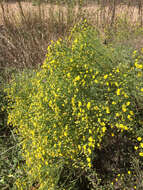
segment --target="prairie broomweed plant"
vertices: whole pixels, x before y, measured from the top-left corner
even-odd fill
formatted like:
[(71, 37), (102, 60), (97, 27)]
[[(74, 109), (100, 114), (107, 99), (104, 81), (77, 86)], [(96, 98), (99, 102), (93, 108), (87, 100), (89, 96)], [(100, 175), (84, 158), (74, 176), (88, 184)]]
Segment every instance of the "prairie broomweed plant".
[[(22, 144), (23, 156), (26, 161), (26, 167), (28, 178), (39, 181), (41, 185), (41, 189), (48, 184), (49, 189), (57, 186), (57, 181), (52, 178), (55, 171), (59, 171), (61, 161), (75, 168), (89, 169), (93, 168), (93, 162), (95, 155), (95, 149), (102, 149), (104, 138), (108, 132), (113, 139), (115, 136), (113, 130), (116, 130), (123, 135), (125, 131), (127, 133), (136, 130), (136, 123), (135, 119), (136, 107), (132, 100), (133, 95), (131, 90), (138, 92), (139, 97), (142, 91), (143, 83), (137, 73), (143, 69), (139, 60), (136, 60), (134, 65), (127, 64), (125, 69), (115, 58), (114, 53), (110, 48), (104, 46), (99, 39), (96, 30), (86, 23), (80, 24), (75, 26), (69, 38), (52, 43), (48, 48), (46, 58), (40, 70), (35, 73), (27, 75), (23, 73), (19, 79), (15, 78), (7, 90), (9, 101), (8, 118), (8, 122), (17, 128), (17, 132), (22, 140)], [(136, 76), (136, 85), (130, 85)], [(135, 140), (140, 143), (143, 139), (139, 137)], [(20, 183), (18, 179), (17, 184), (18, 190)], [(48, 183), (45, 186), (45, 177)], [(143, 155), (141, 150), (139, 156)], [(49, 169), (53, 172), (51, 175)], [(141, 142), (140, 148), (143, 147)]]

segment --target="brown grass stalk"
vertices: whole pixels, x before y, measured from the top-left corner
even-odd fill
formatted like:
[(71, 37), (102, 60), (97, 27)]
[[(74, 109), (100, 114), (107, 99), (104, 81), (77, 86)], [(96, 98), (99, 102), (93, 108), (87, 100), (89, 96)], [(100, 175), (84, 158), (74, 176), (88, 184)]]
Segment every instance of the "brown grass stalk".
[[(86, 2), (86, 6), (83, 7), (79, 5), (73, 6), (50, 4), (39, 3), (38, 6), (32, 6), (32, 3), (28, 2), (22, 2), (19, 0), (17, 3), (7, 3), (1, 2), (0, 6), (0, 13), (1, 21), (0, 25), (2, 26), (3, 30), (0, 29), (0, 67), (7, 68), (12, 68), (21, 69), (27, 67), (31, 68), (35, 68), (42, 64), (46, 54), (46, 50), (51, 40), (55, 40), (68, 34), (72, 25), (77, 22), (82, 18), (85, 18), (94, 26), (106, 37), (105, 30), (110, 34), (110, 39), (112, 39), (112, 34), (117, 32), (119, 24), (118, 17), (125, 21), (126, 19), (128, 20), (126, 33), (129, 28), (131, 34), (134, 24), (142, 23), (142, 4), (136, 6), (131, 4), (124, 5), (120, 4), (114, 0), (109, 0), (107, 1), (103, 0), (98, 4), (93, 4)], [(124, 30), (126, 21), (120, 27)]]

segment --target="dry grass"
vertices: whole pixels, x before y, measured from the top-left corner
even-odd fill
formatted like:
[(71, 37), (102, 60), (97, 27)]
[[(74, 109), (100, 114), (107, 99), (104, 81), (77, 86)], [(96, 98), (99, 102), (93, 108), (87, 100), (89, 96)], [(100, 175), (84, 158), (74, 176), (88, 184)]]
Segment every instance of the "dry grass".
[(78, 9), (75, 10), (71, 9), (67, 9), (64, 7), (59, 7), (52, 5), (48, 5), (34, 6), (30, 3), (22, 3), (22, 11), (20, 8), (18, 3), (13, 3), (9, 4), (1, 4), (1, 9), (0, 13), (1, 19), (1, 24), (0, 35), (0, 66), (1, 70), (3, 69), (7, 72), (14, 68), (18, 69), (29, 68), (34, 68), (38, 67), (42, 63), (45, 58), (46, 53), (48, 45), (51, 40), (55, 40), (66, 35), (70, 28), (79, 18), (79, 14)]
[[(89, 14), (93, 19), (93, 21), (98, 19), (98, 22), (101, 22), (103, 19), (110, 20), (112, 12), (113, 7), (112, 6), (101, 6), (94, 3), (95, 4), (88, 4), (82, 8), (82, 12), (83, 11)], [(139, 10), (137, 6), (130, 6), (121, 4), (116, 6), (116, 16), (125, 16), (133, 22), (137, 22), (139, 19), (141, 15), (139, 14)], [(52, 10), (52, 12), (58, 12), (59, 10), (62, 11), (62, 12), (65, 18), (67, 15), (68, 8), (66, 5), (42, 4), (40, 6), (41, 15), (47, 18), (49, 17), (49, 10), (53, 9)], [(5, 14), (10, 16), (14, 16), (18, 17), (21, 16), (19, 5), (19, 4), (15, 2), (16, 3), (4, 3), (3, 5), (5, 10)], [(26, 14), (31, 12), (31, 13), (35, 12), (39, 12), (39, 6), (33, 6), (33, 4), (29, 2), (23, 2), (21, 3), (23, 11)], [(4, 23), (2, 13), (2, 9), (0, 9), (0, 17), (3, 19), (0, 19), (1, 24), (3, 24)], [(77, 5), (74, 9), (75, 14), (77, 14), (79, 10), (79, 8)]]
[[(107, 6), (100, 5), (94, 4), (88, 4), (82, 7), (76, 5), (75, 7), (71, 7), (64, 5), (45, 4), (41, 4), (38, 6), (33, 6), (32, 3), (24, 2), (20, 3), (16, 2), (17, 3), (0, 3), (0, 14), (0, 70), (4, 69), (8, 74), (11, 68), (22, 69), (26, 67), (35, 68), (40, 65), (41, 65), (45, 57), (47, 47), (51, 40), (55, 40), (59, 38), (59, 37), (63, 38), (69, 31), (72, 25), (80, 20), (80, 19), (85, 18), (93, 25), (97, 27), (106, 39), (106, 34), (105, 29), (110, 35), (110, 40), (113, 34), (117, 32), (118, 28), (122, 29), (124, 26), (126, 28), (126, 32), (132, 33), (133, 27), (140, 23), (141, 17), (143, 15), (139, 14), (138, 6), (116, 5), (118, 6), (114, 7), (112, 3)], [(128, 23), (124, 22), (123, 24), (119, 22), (118, 18), (122, 19), (123, 21), (128, 20)], [(112, 25), (114, 20), (114, 26), (110, 26), (112, 22)], [(114, 9), (115, 8), (115, 15), (113, 15)]]

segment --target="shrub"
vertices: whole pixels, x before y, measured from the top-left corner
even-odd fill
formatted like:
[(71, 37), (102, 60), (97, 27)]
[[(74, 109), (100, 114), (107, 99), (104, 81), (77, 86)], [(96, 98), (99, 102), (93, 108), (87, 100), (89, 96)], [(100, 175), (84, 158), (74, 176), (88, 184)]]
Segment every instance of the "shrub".
[[(119, 154), (122, 153), (121, 159), (126, 159), (128, 163), (131, 159), (130, 153), (142, 156), (142, 150), (136, 153), (133, 146), (137, 144), (142, 148), (142, 127), (140, 114), (142, 114), (142, 93), (143, 89), (142, 72), (143, 68), (141, 60), (141, 57), (135, 58), (135, 62), (123, 62), (122, 58), (117, 58), (117, 53), (114, 49), (103, 45), (98, 38), (97, 31), (86, 23), (76, 25), (71, 32), (71, 36), (64, 40), (59, 39), (56, 43), (52, 42), (48, 49), (47, 57), (39, 71), (28, 74), (23, 74), (15, 78), (11, 83), (11, 85), (7, 90), (9, 101), (9, 111), (8, 122), (16, 127), (17, 133), (19, 134), (22, 145), (23, 156), (26, 161), (25, 169), (27, 173), (27, 178), (17, 180), (17, 187), (25, 189), (37, 184), (40, 189), (80, 189), (78, 178), (85, 177), (83, 182), (87, 183), (84, 187), (88, 189), (88, 184), (90, 189), (97, 183), (95, 180), (85, 180), (86, 176), (90, 176), (91, 170), (107, 177), (109, 166), (107, 167), (102, 162), (101, 156), (105, 156), (108, 151), (117, 159), (116, 164), (120, 164)], [(74, 171), (68, 181), (66, 170), (71, 172), (73, 168), (76, 173), (82, 174), (75, 178)], [(130, 166), (129, 162), (126, 168), (121, 168), (121, 172), (126, 172)], [(109, 161), (111, 154), (102, 159)], [(113, 170), (115, 175), (120, 171), (118, 167), (118, 171)], [(98, 163), (103, 170), (98, 170)], [(74, 180), (71, 188), (68, 185)], [(134, 57), (138, 55), (134, 51)]]

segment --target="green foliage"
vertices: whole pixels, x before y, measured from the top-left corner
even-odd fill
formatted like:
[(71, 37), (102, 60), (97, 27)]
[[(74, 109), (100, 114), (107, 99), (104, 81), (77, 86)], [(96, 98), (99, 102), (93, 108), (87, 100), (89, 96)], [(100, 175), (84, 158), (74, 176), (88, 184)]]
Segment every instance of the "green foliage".
[(2, 130), (0, 131), (2, 136), (0, 136), (0, 187), (2, 190), (7, 189), (12, 189), (13, 187), (13, 185), (17, 178), (24, 174), (20, 168), (18, 170), (18, 165), (22, 160), (21, 156), (20, 155), (20, 148), (18, 145), (17, 139), (15, 134), (13, 133), (14, 132), (7, 127), (2, 132)]
[(8, 189), (12, 189), (13, 187), (13, 185), (17, 178), (21, 177), (22, 174), (23, 176), (23, 172), (19, 167), (18, 169), (18, 165), (22, 160), (20, 150), (20, 148), (17, 136), (14, 131), (12, 127), (7, 125), (7, 113), (5, 108), (6, 108), (8, 103), (6, 97), (6, 93), (4, 92), (5, 82), (4, 78), (5, 76), (1, 74), (0, 83), (0, 189), (3, 190)]
[(5, 127), (5, 123), (6, 113), (2, 110), (2, 106), (6, 104), (5, 95), (3, 91), (3, 80), (1, 76), (0, 77), (0, 124), (1, 128), (4, 127)]
[[(143, 128), (141, 118), (142, 112), (143, 78), (142, 73), (143, 69), (142, 58), (134, 52), (132, 62), (128, 61), (124, 62), (122, 58), (118, 58), (116, 50), (103, 45), (98, 38), (97, 32), (85, 22), (75, 26), (71, 32), (71, 36), (64, 40), (59, 39), (56, 43), (52, 42), (48, 49), (47, 57), (39, 71), (31, 73), (24, 73), (13, 80), (7, 91), (9, 101), (8, 110), (8, 123), (16, 127), (17, 133), (22, 144), (23, 157), (26, 161), (25, 168), (28, 177), (18, 179), (16, 183), (18, 189), (29, 189), (36, 184), (41, 190), (72, 189), (80, 189), (81, 184), (84, 184), (84, 188), (89, 189), (103, 185), (95, 178), (96, 172), (98, 177), (104, 179), (107, 173), (111, 177), (115, 179), (118, 172), (122, 172), (124, 175), (128, 175), (128, 170), (130, 167), (131, 155), (129, 153), (135, 154), (138, 158), (143, 156), (142, 141)], [(112, 166), (111, 171), (112, 175), (110, 175), (109, 169), (110, 157), (109, 152), (117, 159), (121, 153), (121, 160), (110, 160), (116, 164)], [(101, 162), (103, 156), (104, 161), (108, 161), (108, 167)], [(124, 164), (119, 171), (120, 163)], [(111, 187), (108, 183), (111, 179), (108, 181), (103, 181)], [(138, 150), (133, 149), (136, 144)], [(66, 178), (68, 171), (70, 177)], [(126, 166), (124, 163), (124, 157), (126, 160)], [(78, 178), (78, 171), (81, 175)], [(80, 183), (81, 179), (83, 179), (83, 183)]]
[(0, 75), (0, 188), (2, 189), (6, 187), (7, 188), (9, 188), (13, 180), (12, 170), (16, 167), (14, 166), (11, 168), (9, 168), (12, 163), (10, 163), (9, 155), (7, 154), (6, 153), (9, 147), (8, 144), (8, 140), (10, 140), (9, 138), (7, 141), (7, 137), (9, 134), (9, 129), (8, 129), (6, 124), (7, 120), (7, 115), (5, 110), (3, 110), (3, 106), (6, 106), (7, 104), (7, 102), (5, 98), (5, 94), (3, 90), (3, 85), (4, 87), (3, 80), (3, 79)]
[(142, 28), (139, 23), (139, 21), (135, 22), (135, 23), (131, 21), (131, 19), (128, 15), (120, 14), (122, 15), (118, 15), (115, 20), (113, 25), (111, 27), (109, 24), (105, 25), (104, 30), (105, 35), (107, 42), (112, 44), (116, 44), (117, 46), (121, 44), (123, 45), (127, 45), (129, 46), (128, 48), (132, 47), (133, 48), (141, 47), (141, 45), (139, 41), (137, 45), (138, 38), (142, 38), (143, 33), (142, 32)]

